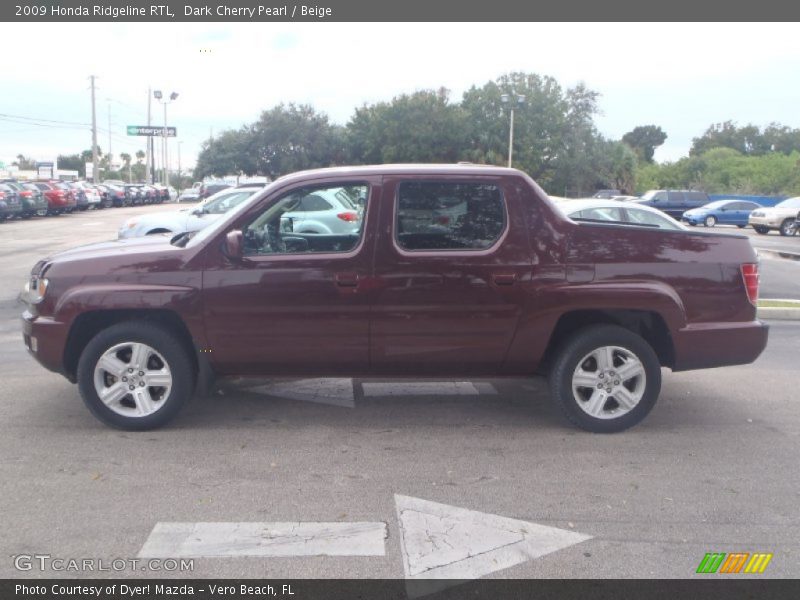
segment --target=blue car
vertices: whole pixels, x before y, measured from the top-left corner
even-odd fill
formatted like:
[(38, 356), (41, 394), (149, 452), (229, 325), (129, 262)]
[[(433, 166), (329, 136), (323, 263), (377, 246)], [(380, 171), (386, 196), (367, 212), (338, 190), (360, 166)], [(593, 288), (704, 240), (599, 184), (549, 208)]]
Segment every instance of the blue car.
[(691, 209), (682, 214), (681, 220), (693, 226), (701, 224), (707, 227), (712, 227), (718, 224), (735, 225), (740, 228), (747, 226), (750, 213), (761, 206), (754, 202), (730, 199), (732, 200), (718, 200), (697, 208)]

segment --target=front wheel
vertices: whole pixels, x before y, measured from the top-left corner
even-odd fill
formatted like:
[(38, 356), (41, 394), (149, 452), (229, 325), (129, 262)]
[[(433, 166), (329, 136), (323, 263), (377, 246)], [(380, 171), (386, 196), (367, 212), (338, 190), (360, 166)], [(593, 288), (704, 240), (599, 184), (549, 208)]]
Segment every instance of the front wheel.
[(182, 406), (192, 396), (194, 385), (194, 369), (186, 348), (173, 333), (144, 321), (130, 321), (114, 325), (100, 332), (88, 344), (81, 355), (78, 366), (78, 386), (85, 404), (96, 418), (113, 427), (126, 430), (148, 430), (163, 426), (175, 416)]
[(579, 427), (594, 433), (611, 433), (625, 430), (641, 422), (654, 406), (660, 392), (661, 378), (660, 363), (653, 349), (643, 338), (627, 329), (613, 325), (598, 325), (579, 330), (562, 343), (555, 356), (549, 379), (553, 400), (567, 419)]
[(717, 224), (717, 219), (712, 215), (710, 215), (705, 218), (704, 223), (705, 227), (713, 227)]
[(769, 230), (769, 228), (764, 226), (754, 226), (754, 230), (759, 234), (764, 235), (768, 234)]

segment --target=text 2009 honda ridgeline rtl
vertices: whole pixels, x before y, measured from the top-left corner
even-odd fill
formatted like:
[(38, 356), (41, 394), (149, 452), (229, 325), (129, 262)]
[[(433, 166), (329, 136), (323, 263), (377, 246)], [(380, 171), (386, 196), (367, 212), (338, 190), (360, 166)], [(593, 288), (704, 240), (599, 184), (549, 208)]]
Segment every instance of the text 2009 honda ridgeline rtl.
[(205, 229), (195, 233), (92, 244), (56, 254), (36, 264), (26, 287), (27, 308), (23, 316), (24, 343), (41, 364), (77, 383), (86, 405), (102, 422), (128, 430), (158, 427), (173, 417), (197, 388), (225, 375), (403, 377), (471, 377), (548, 375), (553, 399), (570, 422), (594, 432), (620, 431), (637, 423), (653, 408), (660, 391), (662, 366), (676, 371), (750, 363), (760, 355), (767, 342), (767, 326), (756, 320), (758, 269), (756, 255), (746, 236), (658, 229), (621, 223), (574, 222), (562, 215), (529, 176), (512, 169), (466, 165), (416, 165), (323, 169), (280, 178)]

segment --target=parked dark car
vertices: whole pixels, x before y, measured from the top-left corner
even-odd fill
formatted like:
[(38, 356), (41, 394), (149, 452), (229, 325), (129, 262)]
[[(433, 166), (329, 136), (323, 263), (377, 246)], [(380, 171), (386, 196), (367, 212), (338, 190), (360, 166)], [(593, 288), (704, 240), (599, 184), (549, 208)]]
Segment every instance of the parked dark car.
[(64, 184), (72, 194), (75, 199), (77, 209), (83, 211), (89, 208), (90, 204), (84, 189), (75, 182), (65, 182)]
[(225, 189), (232, 187), (234, 187), (229, 184), (223, 183), (213, 183), (205, 184), (205, 183), (200, 186), (199, 200), (203, 200), (216, 193)]
[(141, 187), (140, 185), (134, 184), (124, 184), (124, 188), (126, 192), (126, 194), (130, 199), (132, 205), (143, 205), (147, 203), (146, 193)]
[(734, 225), (740, 228), (747, 227), (750, 213), (762, 206), (754, 202), (732, 199), (711, 202), (701, 207), (688, 210), (682, 215), (682, 221), (694, 226), (701, 224), (707, 227), (713, 227), (718, 224), (723, 225)]
[(53, 215), (58, 215), (71, 212), (75, 209), (76, 201), (74, 196), (66, 185), (58, 181), (33, 181), (34, 185), (40, 189), (48, 203), (48, 214)]
[(34, 184), (12, 180), (7, 180), (3, 182), (16, 190), (19, 196), (22, 208), (22, 212), (21, 216), (25, 218), (36, 215), (43, 216), (47, 215), (48, 203), (41, 191)]
[(701, 191), (687, 190), (650, 190), (643, 195), (640, 199), (633, 201), (640, 204), (658, 209), (677, 220), (681, 220), (683, 213), (691, 209), (698, 208), (710, 202), (710, 199), (706, 193)]
[(110, 184), (104, 183), (101, 187), (105, 188), (108, 196), (111, 200), (113, 206), (116, 207), (130, 206), (132, 202), (130, 195), (124, 186), (120, 186), (115, 184)]
[[(555, 404), (575, 424), (592, 432), (616, 432), (640, 422), (653, 407), (659, 394), (662, 366), (676, 371), (750, 363), (760, 355), (767, 343), (768, 327), (757, 320), (758, 259), (746, 235), (665, 229), (618, 222), (574, 222), (562, 214), (527, 174), (508, 168), (462, 165), (381, 166), (313, 170), (282, 177), (197, 233), (108, 241), (60, 252), (35, 264), (24, 292), (23, 337), (28, 350), (41, 364), (77, 383), (86, 406), (102, 421), (123, 429), (149, 429), (169, 422), (198, 386), (204, 388), (214, 375), (436, 377), (530, 376), (546, 372)], [(281, 218), (315, 195), (334, 191), (365, 200), (362, 226), (346, 233), (327, 234), (281, 231)], [(442, 220), (442, 205), (455, 207)]]
[(0, 183), (0, 221), (18, 217), (22, 215), (23, 210), (19, 195), (16, 189), (5, 183)]

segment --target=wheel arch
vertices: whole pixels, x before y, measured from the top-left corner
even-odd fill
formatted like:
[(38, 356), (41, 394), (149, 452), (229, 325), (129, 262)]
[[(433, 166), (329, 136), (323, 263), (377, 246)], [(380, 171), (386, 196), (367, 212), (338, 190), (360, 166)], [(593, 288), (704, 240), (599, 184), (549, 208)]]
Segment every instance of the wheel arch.
[(551, 333), (539, 367), (539, 372), (546, 372), (549, 368), (553, 358), (563, 341), (577, 331), (592, 325), (605, 324), (620, 326), (642, 337), (654, 350), (661, 365), (672, 368), (675, 364), (675, 348), (669, 328), (663, 316), (655, 311), (640, 309), (621, 309), (606, 308), (602, 309), (581, 309), (563, 313), (558, 319)]
[(84, 312), (78, 315), (71, 324), (64, 349), (63, 362), (65, 374), (70, 381), (75, 382), (77, 378), (77, 372), (78, 362), (83, 351), (90, 340), (103, 330), (113, 325), (128, 321), (144, 321), (152, 323), (169, 330), (176, 334), (189, 355), (196, 373), (200, 372), (206, 367), (204, 359), (200, 356), (188, 327), (177, 313), (168, 309), (101, 309)]

